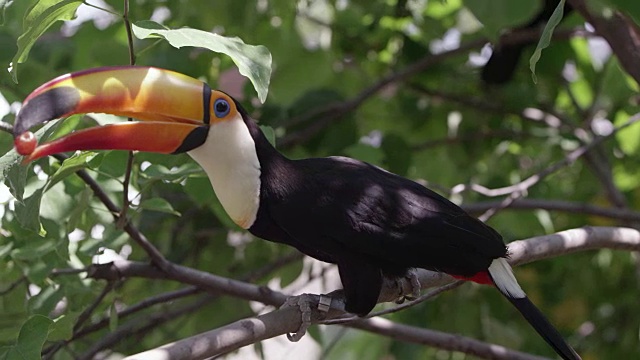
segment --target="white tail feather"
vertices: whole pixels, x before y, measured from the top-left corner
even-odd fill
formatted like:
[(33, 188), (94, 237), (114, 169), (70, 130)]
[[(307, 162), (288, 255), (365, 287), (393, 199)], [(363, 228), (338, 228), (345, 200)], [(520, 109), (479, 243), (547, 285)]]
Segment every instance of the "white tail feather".
[(518, 283), (508, 262), (503, 258), (498, 258), (493, 260), (488, 269), (490, 275), (498, 289), (504, 294), (512, 298), (524, 298), (526, 295)]

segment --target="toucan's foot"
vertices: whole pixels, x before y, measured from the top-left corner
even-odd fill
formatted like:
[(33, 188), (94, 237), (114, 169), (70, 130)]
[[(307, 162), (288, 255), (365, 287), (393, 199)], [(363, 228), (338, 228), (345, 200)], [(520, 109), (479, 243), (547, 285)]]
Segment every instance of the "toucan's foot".
[(412, 289), (411, 295), (405, 296), (410, 300), (414, 300), (420, 297), (421, 289), (421, 285), (419, 279), (417, 270), (414, 268), (410, 268), (405, 276), (408, 278), (411, 285)]
[[(311, 318), (312, 312), (311, 305), (314, 301), (317, 295), (307, 294), (303, 294), (301, 295), (288, 297), (285, 302), (280, 308), (289, 307), (297, 307), (301, 313), (301, 324), (298, 330), (294, 333), (288, 333), (286, 334), (289, 341), (294, 342), (298, 342), (305, 335), (307, 330), (311, 324)], [(318, 303), (318, 310), (324, 313), (329, 312), (331, 301), (331, 297), (324, 295), (320, 295), (320, 299)]]
[(405, 278), (409, 280), (409, 284), (411, 285), (411, 294), (406, 294), (404, 290), (403, 282), (398, 279), (398, 287), (400, 290), (399, 298), (394, 301), (398, 304), (401, 304), (408, 300), (409, 301), (415, 300), (420, 296), (421, 286), (416, 269), (412, 268), (406, 272)]

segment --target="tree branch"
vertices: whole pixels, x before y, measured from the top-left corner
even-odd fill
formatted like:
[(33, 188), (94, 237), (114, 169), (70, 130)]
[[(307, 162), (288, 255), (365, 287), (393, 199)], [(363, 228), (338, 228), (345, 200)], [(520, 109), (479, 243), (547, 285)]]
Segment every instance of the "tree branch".
[(306, 122), (315, 118), (315, 122), (306, 128), (297, 132), (289, 134), (278, 140), (278, 145), (282, 148), (291, 147), (295, 145), (306, 141), (327, 126), (357, 108), (366, 100), (380, 91), (390, 84), (403, 81), (408, 79), (412, 76), (450, 57), (465, 53), (471, 49), (480, 47), (488, 41), (485, 39), (476, 39), (455, 49), (437, 54), (429, 54), (420, 60), (406, 68), (384, 77), (369, 87), (365, 88), (356, 96), (352, 99), (344, 102), (320, 107), (312, 110), (290, 121), (289, 126)]
[(633, 77), (638, 84), (640, 84), (640, 52), (640, 30), (636, 24), (624, 14), (614, 11), (610, 16), (606, 16), (592, 12), (585, 0), (568, 0), (569, 3), (595, 28), (596, 32), (606, 40), (619, 60), (621, 65), (629, 75)]
[[(389, 85), (407, 80), (416, 74), (451, 57), (466, 53), (472, 49), (478, 48), (490, 41), (485, 38), (480, 38), (461, 45), (455, 49), (436, 54), (429, 54), (411, 65), (403, 69), (390, 74), (384, 77), (362, 91), (352, 99), (342, 102), (323, 106), (312, 110), (290, 120), (288, 126), (297, 125), (311, 120), (315, 120), (313, 124), (304, 129), (286, 135), (278, 141), (278, 147), (283, 148), (291, 147), (304, 142), (332, 123), (342, 118), (348, 113), (356, 109), (365, 101)], [(525, 43), (538, 40), (541, 32), (539, 28), (530, 30), (508, 33), (501, 37), (501, 43), (508, 44)], [(558, 30), (554, 35), (554, 39), (569, 39), (575, 36), (591, 36), (592, 34), (582, 29)]]
[[(534, 199), (530, 198), (519, 198), (512, 203), (505, 209), (522, 210), (539, 209), (555, 211), (568, 212), (575, 214), (579, 213), (624, 221), (640, 221), (640, 212), (633, 211), (625, 208), (614, 208), (597, 206), (592, 204), (559, 200)], [(472, 213), (479, 213), (500, 205), (501, 201), (486, 201), (459, 205), (466, 211)]]
[[(499, 207), (493, 208), (488, 210), (478, 218), (484, 222), (496, 213), (495, 212), (510, 205), (512, 202), (526, 194), (527, 190), (538, 183), (551, 174), (563, 168), (572, 164), (589, 151), (617, 133), (640, 120), (640, 112), (629, 118), (626, 122), (616, 128), (609, 134), (605, 136), (597, 136), (589, 143), (582, 146), (566, 155), (563, 160), (553, 163), (537, 173), (516, 184), (498, 189), (488, 189), (482, 193), (488, 196), (508, 195), (501, 203)], [(480, 189), (473, 189), (477, 191)]]
[[(273, 337), (297, 330), (302, 322), (297, 308), (283, 308), (254, 318), (244, 319), (226, 326), (143, 353), (130, 357), (137, 359), (155, 359), (160, 355), (175, 359), (196, 359), (222, 354), (267, 338)], [(604, 227), (585, 227), (513, 242), (509, 244), (509, 263), (516, 265), (564, 254), (591, 249), (605, 248), (635, 251), (640, 250), (640, 231), (628, 228)], [(249, 300), (255, 300), (272, 305), (280, 305), (286, 297), (284, 294), (266, 288), (227, 279), (195, 270), (177, 267), (177, 273), (187, 272), (173, 279), (178, 280)], [(123, 260), (101, 269), (93, 275), (112, 276), (129, 276), (158, 277), (164, 274), (152, 266)], [(419, 269), (418, 274), (422, 288), (445, 285), (455, 280), (448, 275)], [(407, 338), (401, 333), (406, 329), (403, 324), (396, 336), (404, 340), (422, 343), (435, 342), (441, 345), (442, 341), (431, 337), (434, 333), (420, 332), (421, 336)], [(394, 281), (386, 281), (379, 301), (391, 301), (398, 297), (399, 293)], [(332, 301), (332, 308), (326, 315), (315, 310), (311, 321), (317, 322), (324, 318), (331, 318), (343, 315), (339, 305), (334, 307)], [(449, 345), (456, 346), (456, 351), (475, 351), (469, 343)], [(332, 299), (340, 304), (340, 299)], [(450, 341), (458, 338), (446, 338)], [(506, 358), (512, 358), (510, 352)], [(372, 326), (382, 323), (374, 322)], [(484, 343), (478, 341), (478, 346)], [(387, 331), (391, 332), (394, 326)]]
[[(149, 256), (155, 265), (162, 269), (167, 269), (170, 265), (170, 263), (155, 246), (151, 244), (145, 236), (133, 225), (128, 221), (126, 220), (123, 228), (135, 242), (142, 247)], [(120, 213), (119, 207), (111, 200), (107, 194), (94, 179), (90, 176), (88, 172), (84, 170), (78, 170), (76, 173), (89, 187), (97, 198), (101, 201), (112, 215), (116, 223), (118, 223), (120, 218), (118, 214)], [(61, 162), (62, 162), (68, 158), (65, 154), (55, 154), (54, 157)]]
[(509, 349), (500, 345), (492, 344), (467, 337), (401, 324), (396, 323), (384, 318), (373, 318), (369, 319), (361, 319), (349, 324), (352, 327), (389, 337), (397, 340), (425, 345), (451, 351), (456, 351), (476, 356), (480, 358), (503, 360), (549, 360), (546, 358), (537, 356)]

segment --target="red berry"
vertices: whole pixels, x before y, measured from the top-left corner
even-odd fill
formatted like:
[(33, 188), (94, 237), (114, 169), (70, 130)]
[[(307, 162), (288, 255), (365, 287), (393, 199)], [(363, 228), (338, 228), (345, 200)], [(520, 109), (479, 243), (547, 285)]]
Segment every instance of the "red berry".
[(37, 144), (37, 140), (33, 132), (28, 131), (23, 133), (14, 140), (14, 145), (17, 151), (21, 155), (30, 155), (35, 149)]

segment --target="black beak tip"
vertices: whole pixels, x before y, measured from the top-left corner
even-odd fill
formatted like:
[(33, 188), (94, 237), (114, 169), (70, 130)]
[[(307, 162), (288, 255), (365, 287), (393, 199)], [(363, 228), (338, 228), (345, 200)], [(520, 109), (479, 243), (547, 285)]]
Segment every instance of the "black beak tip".
[(72, 112), (76, 107), (80, 99), (80, 95), (76, 89), (69, 87), (61, 87), (51, 89), (37, 95), (25, 103), (23, 107), (17, 115), (13, 131), (16, 138), (34, 126), (63, 116)]

